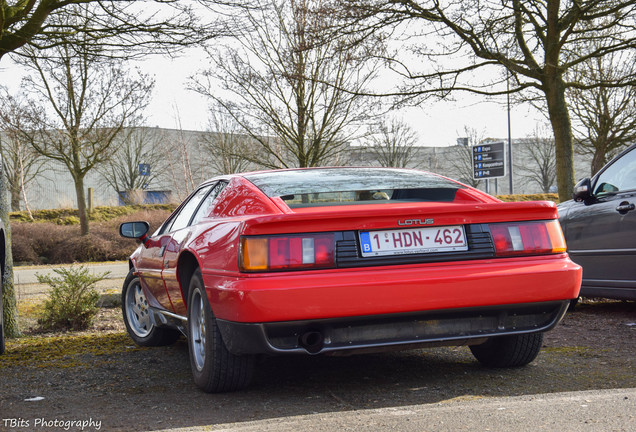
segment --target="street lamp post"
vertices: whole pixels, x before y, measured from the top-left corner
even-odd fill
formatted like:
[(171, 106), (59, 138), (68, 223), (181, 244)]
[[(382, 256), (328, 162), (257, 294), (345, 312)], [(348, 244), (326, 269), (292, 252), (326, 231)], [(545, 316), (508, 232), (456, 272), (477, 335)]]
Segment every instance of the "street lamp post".
[(510, 82), (509, 84), (510, 77), (510, 73), (508, 70), (507, 85), (507, 112), (508, 134), (508, 162), (509, 184), (509, 192), (511, 195), (514, 193), (513, 188), (513, 174), (512, 155), (511, 132), (511, 126), (510, 103)]

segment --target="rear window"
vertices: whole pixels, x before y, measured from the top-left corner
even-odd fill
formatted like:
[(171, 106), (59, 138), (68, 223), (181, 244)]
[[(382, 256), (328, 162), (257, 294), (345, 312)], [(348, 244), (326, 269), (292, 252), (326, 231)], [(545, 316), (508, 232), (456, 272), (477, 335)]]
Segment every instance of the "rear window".
[(246, 178), (270, 197), (280, 197), (290, 208), (361, 204), (374, 204), (404, 202), (424, 202), (433, 201), (452, 202), (458, 189), (463, 188), (460, 184), (430, 173), (412, 170), (383, 168), (321, 168), (318, 169), (295, 170), (248, 174)]

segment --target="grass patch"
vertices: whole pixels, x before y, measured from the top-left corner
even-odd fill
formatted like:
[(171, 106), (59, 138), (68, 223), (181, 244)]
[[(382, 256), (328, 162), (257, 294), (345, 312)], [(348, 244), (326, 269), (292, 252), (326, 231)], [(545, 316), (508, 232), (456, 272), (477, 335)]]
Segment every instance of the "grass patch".
[(38, 322), (42, 317), (44, 313), (45, 302), (43, 297), (37, 298), (30, 298), (17, 301), (18, 319), (19, 327), (23, 333), (30, 334), (37, 333), (39, 328)]
[[(47, 222), (59, 225), (79, 225), (79, 214), (77, 209), (49, 209), (47, 210), (38, 210), (32, 211), (33, 221), (29, 218), (27, 211), (9, 212), (10, 221), (23, 222)], [(95, 207), (89, 215), (89, 221), (96, 222), (104, 222), (125, 216), (131, 215), (144, 210), (162, 210), (171, 213), (177, 206), (173, 204), (153, 204), (151, 205), (108, 206), (103, 206)]]
[(558, 204), (559, 202), (558, 194), (554, 193), (544, 193), (542, 194), (525, 194), (503, 195), (497, 195), (496, 197), (501, 200), (507, 202), (532, 201), (552, 201)]
[(44, 301), (40, 299), (30, 299), (17, 302), (17, 306), (19, 315), (36, 319), (40, 318), (44, 312)]
[(561, 346), (557, 347), (545, 347), (541, 349), (547, 353), (564, 354), (577, 354), (583, 356), (590, 354), (593, 351), (589, 347), (579, 346)]
[(561, 346), (559, 347), (546, 347), (542, 348), (542, 351), (552, 354), (557, 354), (569, 356), (573, 355), (577, 355), (584, 358), (594, 358), (598, 357), (598, 354), (604, 352), (611, 352), (612, 350), (608, 348), (601, 348), (595, 347), (595, 348), (584, 346)]
[(62, 368), (71, 368), (80, 367), (85, 368), (92, 367), (98, 359), (110, 360), (109, 356), (120, 353), (143, 350), (147, 348), (137, 347), (126, 333), (121, 332), (116, 333), (66, 334), (59, 336), (32, 336), (6, 340), (7, 349), (4, 355), (0, 357), (0, 367)]

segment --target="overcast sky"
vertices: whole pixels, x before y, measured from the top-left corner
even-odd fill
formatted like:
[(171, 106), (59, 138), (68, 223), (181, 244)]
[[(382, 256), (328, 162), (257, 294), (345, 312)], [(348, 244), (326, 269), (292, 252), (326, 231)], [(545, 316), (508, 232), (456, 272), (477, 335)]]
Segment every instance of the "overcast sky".
[[(482, 97), (462, 93), (455, 96), (456, 102), (428, 102), (424, 105), (399, 112), (395, 116), (404, 118), (418, 134), (420, 146), (446, 146), (456, 144), (456, 139), (464, 135), (464, 127), (467, 126), (483, 133), (484, 137), (507, 139), (507, 112), (504, 97), (499, 98), (500, 102), (484, 102)], [(206, 130), (208, 125), (207, 100), (196, 93), (186, 89), (188, 77), (207, 66), (205, 59), (201, 56), (191, 54), (174, 59), (154, 57), (140, 63), (142, 70), (155, 76), (156, 84), (151, 103), (147, 109), (148, 125), (166, 128), (182, 128), (186, 130)], [(531, 134), (538, 122), (543, 122), (542, 116), (530, 107), (512, 107), (511, 126), (513, 138), (524, 138)], [(0, 84), (7, 85), (15, 92), (20, 82), (20, 70), (12, 65), (9, 58), (5, 57), (0, 64)]]

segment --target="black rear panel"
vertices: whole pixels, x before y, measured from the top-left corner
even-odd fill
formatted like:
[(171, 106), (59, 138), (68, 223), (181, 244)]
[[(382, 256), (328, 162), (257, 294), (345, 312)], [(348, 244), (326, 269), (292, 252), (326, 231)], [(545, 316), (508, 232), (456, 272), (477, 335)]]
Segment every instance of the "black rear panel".
[(495, 256), (495, 252), (488, 226), (484, 224), (465, 225), (465, 227), (469, 250), (465, 251), (389, 256), (361, 257), (359, 242), (356, 231), (350, 231), (342, 232), (342, 239), (336, 241), (336, 265), (341, 268), (388, 265), (443, 262), (491, 258)]

